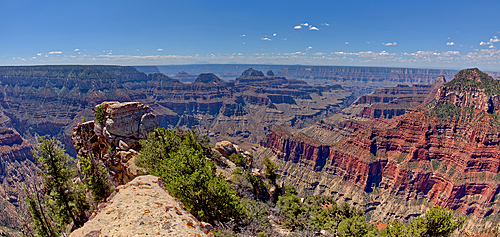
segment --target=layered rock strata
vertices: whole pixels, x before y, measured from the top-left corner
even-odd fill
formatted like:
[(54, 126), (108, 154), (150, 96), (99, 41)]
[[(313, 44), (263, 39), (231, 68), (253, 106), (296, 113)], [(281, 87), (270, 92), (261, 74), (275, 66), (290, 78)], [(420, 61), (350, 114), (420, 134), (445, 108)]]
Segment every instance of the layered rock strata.
[(396, 87), (388, 89), (376, 89), (372, 94), (361, 96), (356, 102), (352, 103), (363, 110), (356, 116), (372, 119), (375, 118), (390, 118), (404, 114), (406, 109), (423, 103), (427, 103), (434, 98), (440, 86), (446, 82), (444, 76), (439, 76), (436, 81), (431, 84), (417, 84), (410, 86), (402, 84), (396, 86)]
[(140, 149), (139, 140), (147, 138), (148, 134), (153, 131), (158, 125), (154, 114), (149, 111), (149, 107), (139, 102), (127, 102), (123, 103), (115, 102), (104, 102), (96, 107), (96, 111), (102, 110), (104, 119), (101, 121), (91, 121), (78, 124), (74, 129), (72, 140), (75, 147), (80, 155), (94, 158), (103, 162), (107, 168), (112, 178), (113, 185), (118, 185), (126, 183), (139, 175), (139, 169), (135, 164), (135, 158)]
[(124, 185), (118, 186), (113, 194), (109, 197), (105, 203), (101, 203), (96, 211), (92, 215), (90, 220), (82, 227), (74, 231), (70, 235), (71, 237), (86, 236), (156, 236), (213, 236), (201, 221), (200, 222), (192, 215), (188, 212), (182, 202), (171, 196), (165, 188), (162, 180), (154, 176), (149, 175), (137, 177)]
[[(195, 82), (186, 84), (159, 73), (158, 68), (152, 67), (138, 67), (143, 73), (132, 67), (112, 66), (46, 66), (0, 67), (0, 103), (3, 114), (0, 112), (0, 125), (13, 127), (32, 143), (36, 143), (36, 137), (40, 135), (55, 136), (64, 142), (69, 153), (75, 157), (76, 152), (71, 145), (71, 131), (80, 121), (82, 116), (87, 119), (93, 119), (92, 108), (105, 101), (115, 101), (124, 102), (137, 101), (149, 105), (161, 127), (185, 126), (195, 128), (217, 141), (230, 140), (239, 144), (256, 144), (276, 123), (293, 130), (304, 128), (349, 106), (359, 94), (369, 91), (374, 88), (387, 85), (384, 80), (377, 84), (358, 84), (346, 88), (338, 85), (320, 86), (307, 84), (303, 81), (287, 79), (283, 75), (293, 78), (307, 79), (311, 77), (294, 77), (306, 73), (312, 73), (312, 78), (324, 78), (321, 73), (331, 70), (320, 67), (290, 67), (278, 74), (273, 72), (252, 74), (252, 70), (241, 77), (241, 72), (249, 67), (236, 65), (237, 71), (232, 70), (233, 66), (223, 66), (227, 71), (223, 78), (234, 79), (225, 83), (212, 74), (204, 74), (195, 78), (190, 76)], [(412, 71), (390, 70), (381, 74), (375, 69), (359, 69), (338, 68), (329, 73), (343, 79), (328, 80), (340, 83), (361, 80), (366, 72), (371, 75), (370, 81), (379, 81), (388, 71), (397, 78), (398, 73), (413, 75), (402, 81), (405, 83), (418, 82), (414, 75), (436, 74), (428, 70)], [(203, 70), (192, 74), (215, 70), (217, 66), (203, 66)], [(274, 68), (269, 67), (266, 71)]]
[[(500, 157), (499, 144), (500, 136), (497, 110), (492, 113), (488, 113), (490, 106), (481, 106), (481, 99), (475, 101), (465, 100), (460, 103), (451, 104), (448, 96), (460, 94), (460, 92), (441, 92), (458, 81), (452, 82), (441, 87), (433, 102), (407, 110), (403, 116), (397, 117), (375, 126), (360, 129), (347, 138), (332, 145), (326, 145), (299, 133), (294, 134), (283, 131), (272, 131), (260, 144), (271, 149), (280, 165), (285, 182), (296, 184), (301, 192), (331, 195), (341, 200), (360, 204), (366, 208), (369, 216), (376, 220), (387, 220), (393, 218), (408, 218), (423, 213), (430, 205), (438, 205), (450, 208), (463, 215), (473, 214), (476, 224), (493, 225), (500, 222), (500, 218), (495, 218), (500, 210), (500, 203), (498, 197), (500, 190)], [(485, 76), (476, 69), (467, 69), (457, 74), (454, 80), (468, 80), (473, 83), (470, 78), (461, 76), (472, 74), (473, 78)], [(488, 98), (487, 90), (476, 90), (475, 98)], [(472, 230), (478, 230), (479, 225), (467, 225)], [(342, 182), (340, 186), (331, 182)], [(488, 81), (493, 84), (499, 81)]]

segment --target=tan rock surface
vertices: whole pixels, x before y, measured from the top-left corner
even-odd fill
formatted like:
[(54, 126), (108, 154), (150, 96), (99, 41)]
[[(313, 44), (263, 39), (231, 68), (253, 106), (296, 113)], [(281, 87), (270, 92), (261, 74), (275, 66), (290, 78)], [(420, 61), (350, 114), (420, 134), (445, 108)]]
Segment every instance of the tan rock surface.
[(163, 184), (162, 180), (154, 176), (149, 175), (138, 177), (126, 184), (117, 187), (115, 192), (108, 198), (108, 202), (100, 204), (98, 209), (84, 226), (72, 232), (69, 237), (86, 236), (180, 236), (213, 236), (198, 220), (187, 211), (182, 203), (175, 198), (169, 195)]
[(119, 118), (124, 117), (135, 114), (142, 113), (146, 113), (149, 108), (149, 107), (141, 103), (137, 102), (128, 102), (120, 103), (112, 102), (106, 109), (106, 113), (112, 118)]
[(144, 138), (158, 126), (155, 115), (151, 113), (147, 113), (150, 107), (138, 102), (129, 102), (121, 103), (111, 102), (111, 104), (102, 104), (106, 109), (107, 120), (105, 118), (104, 124), (106, 129), (110, 134), (123, 137), (127, 137), (139, 139), (140, 138)]
[(234, 153), (238, 152), (238, 147), (230, 142), (228, 141), (222, 141), (216, 143), (215, 149), (220, 152), (223, 156), (228, 157)]

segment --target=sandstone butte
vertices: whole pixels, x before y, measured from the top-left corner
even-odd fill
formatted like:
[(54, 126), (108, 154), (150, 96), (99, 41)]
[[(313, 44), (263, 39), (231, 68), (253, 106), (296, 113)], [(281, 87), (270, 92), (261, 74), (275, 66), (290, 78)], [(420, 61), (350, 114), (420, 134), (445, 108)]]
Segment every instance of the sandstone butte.
[(69, 235), (70, 237), (91, 236), (113, 236), (117, 237), (140, 236), (192, 236), (196, 237), (207, 236), (213, 236), (206, 227), (187, 211), (182, 202), (171, 196), (165, 188), (163, 182), (160, 178), (149, 175), (137, 177), (126, 184), (116, 187), (115, 192), (109, 197), (105, 203), (101, 203), (88, 221), (80, 228), (74, 231)]
[[(500, 82), (476, 69), (467, 69), (458, 72), (452, 81), (441, 86), (432, 101), (406, 110), (406, 114), (390, 119), (379, 119), (366, 122), (344, 121), (341, 125), (354, 133), (333, 144), (326, 144), (302, 133), (291, 133), (279, 128), (270, 133), (261, 141), (261, 145), (270, 149), (280, 167), (285, 182), (298, 186), (302, 194), (319, 194), (330, 195), (341, 201), (347, 201), (365, 208), (368, 217), (375, 221), (389, 221), (395, 218), (408, 219), (421, 214), (435, 204), (452, 209), (457, 214), (467, 216), (468, 220), (463, 230), (476, 232), (498, 225), (500, 221), (500, 156), (499, 137)], [(331, 129), (332, 133), (346, 130), (342, 129)]]

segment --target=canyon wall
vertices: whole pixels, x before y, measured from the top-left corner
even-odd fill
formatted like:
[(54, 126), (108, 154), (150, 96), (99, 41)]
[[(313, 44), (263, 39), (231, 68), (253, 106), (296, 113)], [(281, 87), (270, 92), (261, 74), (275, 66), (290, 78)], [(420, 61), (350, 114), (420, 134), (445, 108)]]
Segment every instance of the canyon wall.
[(210, 73), (199, 74), (193, 83), (185, 84), (157, 72), (152, 68), (142, 68), (152, 73), (148, 74), (137, 71), (134, 67), (111, 66), (24, 66), (20, 67), (0, 67), (0, 125), (13, 127), (32, 143), (36, 143), (36, 137), (40, 135), (54, 136), (63, 141), (70, 155), (77, 155), (71, 143), (71, 131), (80, 121), (93, 118), (93, 108), (104, 101), (130, 102), (135, 101), (148, 104), (155, 115), (160, 126), (170, 128), (177, 126), (185, 126), (197, 129), (205, 135), (210, 135), (213, 140), (231, 139), (240, 143), (257, 143), (274, 124), (279, 123), (294, 129), (305, 127), (346, 107), (355, 99), (353, 92), (344, 90), (341, 86), (312, 86), (302, 81), (292, 80), (276, 76), (272, 73), (255, 76), (241, 76), (234, 80), (227, 82)]
[(35, 165), (33, 159), (32, 147), (28, 141), (23, 139), (14, 129), (0, 127), (0, 208), (0, 227), (5, 226), (19, 231), (27, 221), (26, 217), (29, 213), (25, 200), (26, 195), (24, 189), (26, 185), (27, 190), (34, 191), (41, 186), (41, 182), (36, 173), (41, 171)]
[[(452, 87), (458, 81), (453, 81), (442, 86), (435, 96), (435, 100), (423, 105), (407, 109), (404, 115), (387, 120), (378, 119), (379, 123), (357, 122), (362, 126), (351, 135), (332, 143), (326, 143), (300, 132), (292, 133), (277, 129), (270, 133), (261, 141), (262, 153), (274, 156), (280, 167), (284, 181), (298, 186), (302, 194), (324, 194), (333, 196), (342, 201), (347, 201), (365, 206), (368, 216), (373, 219), (385, 221), (395, 218), (407, 219), (420, 214), (433, 205), (448, 207), (461, 215), (473, 215), (474, 224), (468, 223), (467, 228), (474, 231), (493, 226), (500, 222), (497, 214), (500, 210), (500, 182), (499, 167), (500, 159), (498, 110), (494, 103), (487, 104), (495, 95), (487, 92), (500, 87), (498, 81), (485, 76), (477, 69), (467, 69), (457, 74), (454, 80), (463, 80), (469, 84), (476, 77), (483, 77), (491, 86), (484, 88), (472, 88), (466, 92), (458, 90), (450, 92)], [(450, 95), (465, 94), (472, 90), (475, 94), (471, 97), (464, 96), (462, 100), (450, 100)], [(470, 78), (463, 75), (474, 75)]]

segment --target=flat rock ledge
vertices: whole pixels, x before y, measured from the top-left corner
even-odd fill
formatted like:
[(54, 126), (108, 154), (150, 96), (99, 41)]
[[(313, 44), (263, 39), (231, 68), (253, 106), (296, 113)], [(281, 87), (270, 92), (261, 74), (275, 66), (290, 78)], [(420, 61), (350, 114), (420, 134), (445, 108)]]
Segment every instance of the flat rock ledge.
[(88, 222), (82, 227), (72, 232), (69, 237), (92, 236), (112, 236), (116, 237), (135, 236), (215, 236), (207, 230), (208, 229), (192, 215), (188, 212), (182, 202), (171, 196), (165, 188), (161, 179), (154, 176), (149, 175), (137, 177), (128, 183), (117, 187), (106, 203), (101, 203)]

